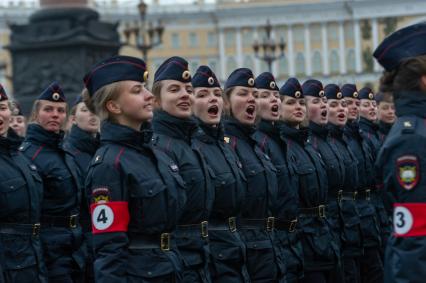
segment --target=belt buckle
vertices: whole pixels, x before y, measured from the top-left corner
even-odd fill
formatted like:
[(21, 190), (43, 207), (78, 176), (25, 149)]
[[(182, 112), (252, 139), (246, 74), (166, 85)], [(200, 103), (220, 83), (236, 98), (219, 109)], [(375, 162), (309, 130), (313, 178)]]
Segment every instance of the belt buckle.
[(236, 232), (237, 229), (236, 224), (236, 217), (232, 217), (228, 218), (228, 220), (229, 230), (232, 232)]
[(319, 205), (318, 208), (318, 212), (319, 212), (318, 214), (320, 218), (326, 218), (325, 207), (326, 209), (325, 205)]
[(39, 223), (35, 223), (34, 225), (33, 223), (32, 230), (32, 235), (34, 236), (38, 236), (40, 234), (41, 224)]
[(357, 199), (358, 195), (358, 191), (354, 191), (353, 194), (353, 200), (355, 201)]
[(160, 247), (162, 251), (170, 251), (170, 233), (162, 233), (160, 237)]
[(372, 200), (371, 199), (371, 190), (370, 189), (366, 189), (365, 192), (365, 199), (368, 201)]
[(207, 238), (208, 236), (208, 221), (202, 221), (200, 225), (201, 227), (201, 235), (203, 238)]
[(339, 190), (338, 192), (338, 196), (337, 197), (339, 202), (341, 202), (343, 198), (343, 190)]
[(71, 215), (69, 219), (69, 227), (73, 229), (77, 227), (77, 216), (79, 215)]
[(267, 218), (266, 229), (269, 233), (270, 232), (274, 229), (275, 223), (275, 218), (273, 217), (269, 217)]
[(298, 221), (299, 220), (295, 219), (290, 221), (289, 232), (292, 233), (294, 232)]

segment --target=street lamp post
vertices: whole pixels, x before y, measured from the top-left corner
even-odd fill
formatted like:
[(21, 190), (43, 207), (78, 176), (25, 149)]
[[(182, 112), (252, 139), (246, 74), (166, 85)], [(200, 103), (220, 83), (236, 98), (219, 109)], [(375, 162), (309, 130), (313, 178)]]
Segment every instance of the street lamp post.
[[(138, 10), (140, 17), (140, 21), (138, 21), (133, 25), (127, 24), (124, 30), (124, 33), (126, 41), (126, 45), (134, 47), (141, 51), (143, 56), (144, 61), (147, 62), (149, 50), (161, 44), (162, 42), (162, 36), (164, 31), (164, 27), (160, 20), (156, 26), (150, 21), (148, 23), (146, 20), (147, 4), (142, 0), (138, 5)], [(131, 44), (131, 40), (133, 37), (135, 40), (135, 44)]]
[[(252, 46), (255, 54), (255, 57), (267, 63), (269, 72), (272, 72), (272, 63), (277, 60), (285, 56), (284, 52), (286, 45), (283, 38), (277, 44), (276, 40), (271, 37), (272, 27), (268, 18), (266, 25), (264, 28), (267, 36), (263, 38), (262, 42), (259, 43), (257, 39), (254, 42)], [(280, 51), (276, 55), (276, 50)]]

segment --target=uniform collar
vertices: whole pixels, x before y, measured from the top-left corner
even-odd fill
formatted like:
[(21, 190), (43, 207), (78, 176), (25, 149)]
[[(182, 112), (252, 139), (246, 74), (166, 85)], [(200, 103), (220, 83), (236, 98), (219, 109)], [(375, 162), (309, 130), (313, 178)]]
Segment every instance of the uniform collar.
[(63, 130), (58, 133), (53, 132), (45, 130), (44, 128), (37, 124), (29, 124), (28, 127), (25, 141), (33, 142), (39, 144), (43, 144), (53, 148), (61, 148), (64, 135), (64, 134)]
[(154, 115), (153, 119), (152, 124), (153, 129), (156, 134), (163, 134), (173, 138), (182, 139), (189, 143), (194, 133), (197, 131), (198, 127), (196, 120), (193, 118), (177, 118), (162, 110), (157, 110)]
[(68, 137), (70, 144), (76, 148), (80, 151), (84, 152), (88, 152), (90, 154), (94, 154), (98, 148), (100, 144), (99, 135), (95, 136), (94, 138), (93, 134), (83, 130), (79, 127), (77, 125), (73, 125), (69, 134)]
[(224, 135), (224, 130), (222, 122), (215, 126), (207, 124), (201, 121), (200, 119), (196, 118), (201, 129), (204, 135), (207, 139), (205, 140), (210, 141), (223, 141)]
[(343, 128), (338, 126), (328, 122), (327, 127), (329, 131), (330, 135), (331, 136), (335, 138), (339, 138), (339, 139), (343, 138)]
[(376, 132), (378, 129), (378, 125), (371, 121), (363, 117), (360, 117), (359, 123), (363, 128), (367, 128), (370, 132)]
[(258, 127), (258, 130), (264, 133), (275, 140), (280, 140), (280, 135), (279, 128), (280, 122), (278, 121), (272, 121), (264, 120), (262, 119), (259, 123), (257, 129)]
[(390, 131), (393, 125), (392, 123), (386, 123), (382, 121), (379, 121), (379, 131), (384, 134), (387, 135)]
[(15, 131), (10, 128), (9, 127), (7, 137), (0, 136), (0, 152), (3, 153), (8, 153), (12, 151), (17, 151), (23, 140), (23, 139), (16, 134)]
[(141, 148), (149, 144), (152, 138), (152, 131), (146, 130), (142, 131), (138, 131), (126, 126), (115, 123), (108, 121), (104, 121), (101, 127), (101, 131), (100, 140), (102, 144), (107, 143), (116, 143), (138, 148)]
[(308, 138), (308, 132), (309, 134), (308, 128), (302, 128), (298, 129), (290, 126), (285, 123), (283, 123), (280, 127), (280, 131), (281, 135), (285, 138), (289, 138), (295, 141), (303, 146), (306, 142)]
[(422, 118), (426, 118), (426, 92), (406, 91), (405, 92), (401, 92), (396, 95), (397, 99), (395, 99), (396, 116), (398, 117), (408, 115), (413, 115), (418, 116)]
[(245, 125), (241, 123), (236, 119), (232, 117), (227, 117), (225, 120), (225, 132), (242, 139), (250, 140), (255, 131), (255, 126)]
[(311, 121), (309, 123), (309, 128), (311, 132), (315, 135), (316, 135), (323, 139), (327, 139), (326, 138), (328, 134), (328, 129), (326, 126), (322, 126), (318, 124)]

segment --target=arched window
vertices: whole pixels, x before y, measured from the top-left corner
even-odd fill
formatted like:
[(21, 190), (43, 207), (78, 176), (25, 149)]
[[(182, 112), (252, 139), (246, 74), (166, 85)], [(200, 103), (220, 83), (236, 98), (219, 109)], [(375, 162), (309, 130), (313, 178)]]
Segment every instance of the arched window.
[(350, 72), (355, 72), (356, 70), (355, 56), (355, 52), (354, 49), (350, 49), (348, 51), (347, 49), (346, 60), (347, 71)]
[(280, 59), (278, 63), (279, 65), (279, 75), (288, 75), (288, 61), (286, 56), (285, 56), (281, 58)]
[(339, 73), (340, 70), (339, 65), (339, 55), (337, 51), (338, 50), (332, 50), (330, 54), (330, 59), (329, 57), (330, 63), (330, 72), (334, 74)]
[(243, 64), (243, 67), (248, 68), (252, 70), (254, 69), (254, 62), (251, 56), (245, 56)]
[(228, 75), (237, 68), (237, 63), (235, 59), (236, 58), (230, 57), (228, 57), (226, 65), (226, 76), (230, 76)]
[(297, 53), (295, 65), (296, 73), (297, 76), (305, 76), (305, 58), (303, 53)]
[(314, 51), (313, 57), (312, 62), (313, 60), (313, 74), (321, 74), (323, 72), (322, 65), (322, 57), (320, 51)]

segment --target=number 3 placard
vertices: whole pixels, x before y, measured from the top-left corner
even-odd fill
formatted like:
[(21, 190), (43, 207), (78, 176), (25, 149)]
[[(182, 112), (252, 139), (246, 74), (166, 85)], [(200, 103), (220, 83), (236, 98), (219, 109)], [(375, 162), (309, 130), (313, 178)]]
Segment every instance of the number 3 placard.
[(426, 236), (426, 220), (424, 216), (426, 215), (426, 204), (422, 203), (398, 203), (394, 205), (393, 220), (394, 232), (394, 236), (399, 237)]

